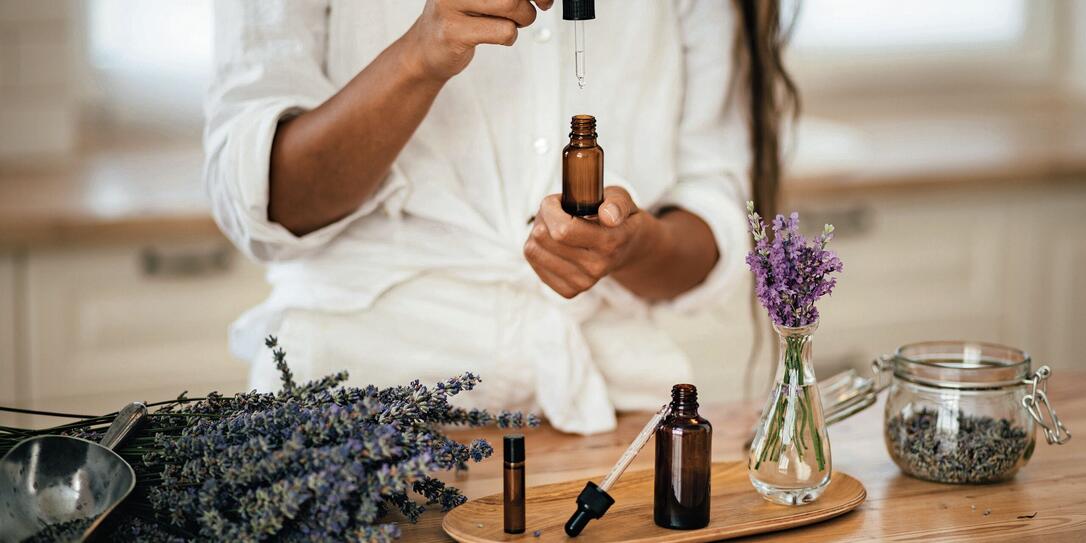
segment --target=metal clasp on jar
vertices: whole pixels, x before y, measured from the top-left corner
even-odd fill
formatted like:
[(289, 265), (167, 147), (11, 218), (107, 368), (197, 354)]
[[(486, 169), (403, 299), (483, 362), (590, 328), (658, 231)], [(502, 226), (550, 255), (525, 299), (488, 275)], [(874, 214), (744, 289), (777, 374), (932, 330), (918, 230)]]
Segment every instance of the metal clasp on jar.
[[(1022, 403), (1033, 419), (1043, 429), (1046, 440), (1049, 444), (1063, 444), (1070, 440), (1071, 434), (1059, 418), (1049, 402), (1047, 394), (1047, 380), (1051, 373), (1051, 369), (1047, 366), (1042, 366), (1029, 378), (1024, 380), (1023, 384), (1028, 385), (1030, 389), (1029, 394), (1022, 398)], [(1048, 419), (1044, 418), (1047, 412)], [(1040, 410), (1043, 405), (1044, 411)]]
[(872, 362), (873, 378), (862, 376), (854, 369), (845, 370), (819, 383), (825, 418), (827, 425), (839, 422), (867, 408), (876, 402), (879, 395), (891, 382), (892, 356), (884, 354)]

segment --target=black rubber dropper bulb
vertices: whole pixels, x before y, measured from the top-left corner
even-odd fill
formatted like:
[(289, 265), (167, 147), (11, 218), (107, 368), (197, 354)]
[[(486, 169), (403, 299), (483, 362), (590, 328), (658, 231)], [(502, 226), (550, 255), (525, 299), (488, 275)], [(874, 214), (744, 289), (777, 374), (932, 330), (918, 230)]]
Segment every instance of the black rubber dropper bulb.
[(590, 20), (595, 19), (594, 0), (563, 0), (563, 19), (571, 21)]
[(601, 518), (615, 501), (607, 492), (601, 489), (590, 480), (577, 498), (577, 509), (565, 525), (565, 531), (568, 536), (575, 537), (579, 535), (588, 524), (592, 520)]

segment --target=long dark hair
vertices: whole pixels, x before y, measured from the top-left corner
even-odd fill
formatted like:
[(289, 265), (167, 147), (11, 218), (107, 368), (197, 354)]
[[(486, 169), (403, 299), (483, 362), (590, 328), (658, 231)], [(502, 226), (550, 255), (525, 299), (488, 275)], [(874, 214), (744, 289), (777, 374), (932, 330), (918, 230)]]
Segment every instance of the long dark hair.
[(783, 65), (781, 51), (788, 38), (788, 29), (782, 28), (780, 0), (733, 0), (739, 20), (734, 49), (736, 57), (737, 74), (736, 81), (746, 84), (745, 93), (749, 100), (749, 132), (752, 155), (749, 174), (751, 181), (751, 194), (757, 211), (764, 217), (771, 218), (776, 216), (781, 175), (781, 156), (780, 141), (782, 121), (786, 115), (798, 115), (800, 104), (796, 86)]
[[(751, 194), (757, 213), (770, 219), (778, 213), (778, 198), (782, 172), (780, 143), (782, 126), (786, 115), (794, 118), (799, 115), (800, 103), (796, 86), (783, 65), (781, 51), (787, 41), (790, 29), (782, 28), (780, 0), (733, 0), (739, 20), (734, 47), (736, 72), (733, 78), (734, 84), (743, 85), (748, 102), (749, 135), (752, 159), (750, 165)], [(751, 394), (753, 375), (767, 330), (764, 314), (759, 308), (752, 289), (750, 300), (754, 335), (745, 376), (745, 392)], [(770, 351), (776, 353), (776, 343)]]

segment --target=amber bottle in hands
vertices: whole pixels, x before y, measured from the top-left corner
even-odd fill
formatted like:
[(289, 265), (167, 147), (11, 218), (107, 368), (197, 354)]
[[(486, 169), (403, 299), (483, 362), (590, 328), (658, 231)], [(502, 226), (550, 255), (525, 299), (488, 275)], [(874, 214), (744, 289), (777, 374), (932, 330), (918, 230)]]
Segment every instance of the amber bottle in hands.
[(564, 211), (572, 216), (589, 217), (597, 215), (599, 206), (603, 203), (604, 193), (603, 173), (604, 169), (604, 150), (597, 144), (596, 119), (589, 115), (575, 115), (571, 122), (570, 143), (563, 149), (562, 176), (562, 193), (561, 204)]
[(712, 428), (709, 422), (698, 414), (697, 392), (695, 385), (679, 384), (672, 388), (671, 412), (661, 423), (655, 434), (655, 475), (654, 522), (661, 527), (676, 529), (695, 529), (707, 526), (710, 519), (711, 440)]

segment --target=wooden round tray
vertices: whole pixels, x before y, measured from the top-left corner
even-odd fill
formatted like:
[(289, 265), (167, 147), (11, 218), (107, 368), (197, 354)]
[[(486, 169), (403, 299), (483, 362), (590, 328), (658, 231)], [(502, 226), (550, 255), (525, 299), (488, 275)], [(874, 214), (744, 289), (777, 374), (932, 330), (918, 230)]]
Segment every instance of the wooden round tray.
[[(754, 490), (748, 478), (746, 464), (742, 462), (714, 463), (712, 477), (711, 522), (706, 528), (686, 531), (664, 529), (653, 524), (653, 471), (647, 470), (625, 473), (610, 493), (617, 501), (602, 519), (592, 521), (575, 542), (695, 542), (712, 541), (781, 530), (823, 521), (850, 511), (866, 499), (866, 491), (860, 482), (847, 474), (835, 472), (829, 485), (818, 501), (802, 506), (781, 506), (766, 501)], [(584, 487), (586, 479), (527, 488), (526, 494), (526, 531), (522, 534), (505, 534), (503, 528), (502, 494), (496, 494), (469, 501), (446, 514), (441, 526), (448, 535), (460, 542), (475, 543), (510, 541), (575, 541), (564, 534), (564, 525), (576, 507), (576, 497)]]

